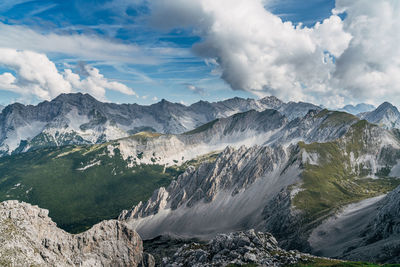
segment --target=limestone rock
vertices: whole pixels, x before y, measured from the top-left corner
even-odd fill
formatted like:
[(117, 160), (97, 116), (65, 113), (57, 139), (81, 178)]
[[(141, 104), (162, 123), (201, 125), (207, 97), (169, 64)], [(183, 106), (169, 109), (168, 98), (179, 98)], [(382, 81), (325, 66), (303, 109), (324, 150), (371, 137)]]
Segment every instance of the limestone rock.
[(136, 232), (123, 222), (115, 220), (104, 221), (94, 226), (84, 233), (73, 235), (59, 229), (56, 225), (48, 216), (48, 211), (32, 205), (15, 201), (0, 202), (0, 266), (7, 266), (85, 266), (155, 266), (151, 255), (143, 255), (143, 249), (142, 240)]
[(187, 244), (182, 247), (170, 258), (164, 258), (163, 266), (171, 267), (176, 266), (225, 266), (229, 264), (243, 265), (248, 264), (254, 264), (258, 266), (286, 266), (290, 264), (294, 264), (300, 262), (304, 263), (314, 260), (312, 256), (294, 251), (286, 251), (280, 248), (276, 240), (271, 234), (262, 232), (257, 232), (252, 229), (244, 232), (238, 232), (218, 235), (207, 244), (203, 244), (195, 243)]

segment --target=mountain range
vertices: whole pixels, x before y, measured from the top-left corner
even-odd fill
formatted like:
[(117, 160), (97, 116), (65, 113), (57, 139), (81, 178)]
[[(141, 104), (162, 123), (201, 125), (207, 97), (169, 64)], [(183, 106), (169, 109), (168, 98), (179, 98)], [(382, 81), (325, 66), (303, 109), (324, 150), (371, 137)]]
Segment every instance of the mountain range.
[(349, 104), (339, 109), (339, 111), (343, 111), (354, 115), (357, 115), (361, 113), (369, 112), (375, 109), (375, 106), (371, 105), (372, 104), (361, 103), (360, 104), (354, 105)]
[[(400, 260), (396, 255), (400, 246), (398, 217), (400, 178), (400, 132), (397, 128), (398, 109), (389, 103), (384, 103), (374, 110), (355, 115), (340, 111), (329, 110), (307, 103), (283, 102), (273, 96), (257, 100), (236, 98), (214, 103), (202, 101), (188, 106), (169, 102), (165, 100), (150, 106), (102, 103), (88, 95), (78, 94), (66, 94), (34, 106), (18, 104), (9, 105), (0, 114), (2, 156), (0, 162), (0, 201), (15, 199), (38, 205), (49, 210), (49, 215), (61, 228), (74, 233), (79, 233), (102, 221), (114, 218), (149, 242), (162, 236), (176, 241), (196, 238), (214, 243), (226, 235), (241, 239), (249, 229), (273, 234), (281, 247), (288, 250), (295, 249), (317, 255), (353, 260), (396, 262)], [(187, 252), (180, 250), (181, 256), (172, 258), (166, 262), (190, 262), (196, 253), (191, 250)], [(223, 249), (213, 252), (211, 245), (204, 245), (203, 254), (212, 255), (217, 254), (226, 259), (233, 259), (222, 253)]]
[[(309, 103), (299, 102), (291, 102), (285, 103), (274, 97), (268, 97), (257, 100), (251, 99), (234, 98), (219, 102), (210, 103), (205, 101), (200, 101), (189, 106), (162, 100), (158, 103), (148, 106), (143, 106), (135, 104), (122, 104), (104, 103), (99, 101), (87, 94), (76, 93), (78, 94), (62, 94), (50, 102), (46, 101), (35, 106), (16, 103), (5, 107), (0, 114), (0, 155), (6, 155), (23, 152), (41, 147), (101, 143), (129, 136), (142, 131), (179, 134), (193, 129), (216, 119), (230, 116), (237, 113), (251, 110), (262, 111), (268, 108), (277, 110), (288, 119), (291, 120), (302, 117), (310, 110), (321, 110), (321, 107)], [(342, 110), (351, 111), (348, 113), (357, 113), (359, 117), (388, 128), (396, 128), (400, 126), (400, 114), (396, 108), (388, 103), (384, 103), (375, 110), (363, 113), (353, 112), (369, 110), (373, 107), (365, 104), (360, 104), (354, 107), (346, 106)]]
[(102, 103), (87, 94), (76, 93), (78, 94), (62, 94), (50, 102), (46, 101), (35, 106), (16, 103), (6, 107), (0, 114), (0, 154), (4, 155), (23, 152), (40, 147), (53, 146), (60, 146), (72, 144), (92, 144), (101, 143), (125, 137), (143, 131), (163, 133), (183, 133), (215, 119), (254, 109), (260, 111), (270, 108), (278, 110), (290, 119), (305, 115), (309, 109), (319, 109), (318, 107), (307, 103), (285, 103), (274, 97), (269, 97), (258, 100), (237, 98), (230, 99), (220, 102), (212, 103), (201, 101), (188, 106), (162, 100), (158, 103), (148, 106), (142, 106), (135, 104), (124, 104)]

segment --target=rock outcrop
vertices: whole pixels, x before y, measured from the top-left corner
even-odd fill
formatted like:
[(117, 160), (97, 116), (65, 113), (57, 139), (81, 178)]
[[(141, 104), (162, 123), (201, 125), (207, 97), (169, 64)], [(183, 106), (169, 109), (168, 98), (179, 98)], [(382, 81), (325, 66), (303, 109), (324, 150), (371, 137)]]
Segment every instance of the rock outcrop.
[(115, 220), (104, 221), (94, 226), (86, 232), (75, 235), (70, 234), (58, 228), (54, 222), (48, 217), (48, 211), (32, 205), (15, 201), (0, 202), (0, 266), (144, 266), (154, 266), (153, 256), (143, 253), (142, 241), (138, 234), (123, 222)]
[(249, 230), (245, 232), (237, 232), (226, 234), (222, 234), (218, 235), (207, 244), (194, 243), (183, 245), (171, 258), (164, 258), (163, 265), (168, 267), (181, 266), (225, 266), (230, 264), (234, 264), (239, 266), (249, 264), (253, 264), (259, 266), (287, 266), (291, 264), (312, 262), (315, 257), (295, 251), (286, 251), (280, 248), (276, 240), (271, 234), (262, 232), (257, 232), (253, 230)]

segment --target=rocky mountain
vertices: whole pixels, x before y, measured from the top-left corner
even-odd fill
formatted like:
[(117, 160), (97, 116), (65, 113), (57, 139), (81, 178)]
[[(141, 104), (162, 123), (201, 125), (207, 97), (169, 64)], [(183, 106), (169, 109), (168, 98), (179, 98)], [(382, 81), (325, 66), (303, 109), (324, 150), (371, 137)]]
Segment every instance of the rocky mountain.
[(14, 199), (36, 204), (49, 210), (52, 217), (61, 228), (73, 232), (79, 232), (102, 220), (117, 217), (121, 210), (130, 208), (134, 204), (147, 200), (155, 189), (162, 186), (166, 187), (190, 166), (196, 167), (203, 162), (214, 163), (219, 154), (229, 146), (235, 151), (242, 146), (249, 147), (270, 145), (271, 154), (281, 151), (301, 140), (308, 142), (333, 140), (344, 134), (359, 119), (346, 113), (323, 111), (311, 111), (304, 117), (290, 121), (276, 110), (266, 110), (259, 112), (253, 110), (224, 118), (215, 120), (192, 131), (176, 135), (170, 134), (138, 133), (129, 137), (102, 144), (43, 148), (0, 158), (0, 172), (8, 175), (0, 177), (0, 201)]
[[(386, 129), (344, 112), (324, 110), (306, 103), (284, 103), (273, 97), (256, 100), (236, 98), (216, 103), (198, 102), (188, 107), (163, 101), (152, 106), (120, 105), (99, 102), (87, 95), (62, 95), (57, 99), (34, 106), (13, 105), (7, 107), (0, 115), (10, 125), (32, 125), (32, 118), (40, 114), (48, 116), (50, 122), (44, 126), (45, 130), (26, 142), (10, 156), (0, 158), (0, 173), (8, 174), (0, 179), (0, 200), (17, 199), (31, 202), (49, 209), (52, 217), (78, 232), (103, 219), (115, 218), (122, 209), (126, 209), (118, 216), (121, 223), (136, 231), (146, 240), (162, 235), (183, 238), (199, 238), (211, 240), (218, 234), (227, 234), (233, 239), (228, 233), (253, 229), (262, 232), (271, 232), (277, 239), (281, 247), (347, 258), (362, 259), (350, 243), (333, 244), (340, 239), (331, 238), (329, 242), (323, 236), (330, 236), (329, 222), (341, 217), (343, 211), (353, 222), (362, 222), (349, 206), (362, 202), (360, 210), (370, 210), (373, 201), (399, 186), (400, 135), (397, 129)], [(186, 258), (191, 260), (201, 254), (206, 255), (210, 265), (214, 254), (208, 244), (202, 251), (182, 250), (167, 263), (184, 263)], [(131, 132), (137, 114), (157, 114), (170, 124), (144, 125)], [(376, 229), (371, 232), (383, 232), (370, 226), (379, 218), (379, 224), (385, 225), (383, 219), (395, 216), (385, 214), (379, 217), (376, 211), (368, 213), (360, 229)], [(49, 148), (48, 129), (59, 129), (59, 125), (65, 125), (66, 132), (75, 131), (73, 135), (53, 134), (54, 146)], [(118, 134), (98, 139), (96, 133), (109, 134), (109, 127), (124, 133), (120, 139)], [(366, 247), (366, 231), (355, 239), (359, 247)], [(189, 117), (191, 128), (188, 132), (181, 122), (187, 122)], [(235, 260), (217, 251), (223, 261)], [(77, 116), (88, 117), (83, 127)], [(268, 259), (262, 250), (256, 260)], [(397, 248), (392, 246), (388, 255), (394, 255)], [(174, 134), (169, 131), (180, 128), (180, 133)], [(208, 122), (194, 129), (203, 119)], [(21, 128), (9, 127), (9, 133)], [(30, 147), (36, 147), (25, 153), (19, 153)], [(72, 109), (76, 111), (75, 116), (69, 117)], [(22, 115), (28, 111), (33, 117)], [(236, 258), (244, 262), (244, 255)], [(90, 139), (81, 137), (90, 133)], [(153, 121), (146, 117), (143, 122)], [(394, 223), (389, 221), (387, 229)], [(355, 229), (346, 225), (346, 229)]]
[(2, 105), (0, 105), (0, 113), (4, 108), (4, 106)]
[[(157, 189), (149, 200), (121, 213), (119, 219), (127, 221), (145, 240), (161, 235), (166, 235), (189, 238), (195, 237), (212, 238), (215, 234), (253, 228), (273, 233), (285, 248), (311, 249), (308, 239), (312, 231), (326, 219), (333, 215), (345, 205), (380, 195), (394, 189), (399, 183), (398, 179), (389, 174), (395, 168), (400, 155), (400, 147), (399, 140), (395, 132), (388, 131), (345, 113), (325, 111), (311, 112), (301, 120), (290, 121), (273, 134), (267, 135), (266, 142), (255, 146), (234, 148), (228, 147), (212, 162), (205, 162), (196, 167), (190, 167), (166, 188)], [(336, 135), (325, 134), (329, 132)]]
[(400, 113), (396, 107), (391, 104), (387, 102), (384, 102), (384, 103), (374, 110), (360, 115), (361, 118), (385, 128), (389, 129), (394, 128), (400, 128)]
[(280, 248), (275, 238), (270, 233), (257, 232), (252, 229), (244, 232), (237, 232), (226, 234), (220, 234), (211, 240), (207, 244), (195, 243), (187, 244), (182, 247), (170, 258), (165, 258), (162, 266), (170, 267), (175, 266), (191, 266), (195, 267), (206, 266), (229, 266), (229, 264), (236, 266), (244, 266), (252, 264), (258, 266), (289, 266), (299, 264), (308, 264), (308, 266), (312, 266), (318, 262), (326, 264), (325, 266), (332, 265), (339, 263), (340, 261), (319, 258), (296, 251), (286, 251)]
[(151, 255), (143, 253), (142, 241), (137, 233), (126, 224), (117, 220), (103, 221), (86, 232), (76, 235), (71, 235), (58, 228), (54, 222), (48, 217), (48, 211), (29, 204), (15, 201), (0, 202), (0, 265), (5, 266), (154, 266), (154, 261)]
[(323, 256), (338, 257), (359, 260), (364, 260), (378, 262), (398, 263), (400, 259), (398, 251), (400, 247), (400, 224), (399, 220), (400, 194), (400, 187), (398, 187), (388, 194), (365, 200), (358, 203), (352, 204), (346, 207), (334, 217), (323, 222), (320, 226), (315, 229), (310, 237), (310, 242), (313, 247), (313, 252)]
[(89, 95), (77, 93), (78, 94), (62, 94), (50, 102), (46, 101), (34, 106), (30, 105), (26, 106), (18, 103), (7, 106), (0, 115), (0, 154), (4, 155), (14, 153), (23, 152), (40, 147), (69, 145), (74, 144), (91, 144), (100, 143), (125, 137), (138, 132), (145, 131), (164, 133), (181, 133), (192, 130), (197, 127), (218, 118), (227, 117), (237, 113), (252, 110), (262, 111), (268, 108), (277, 110), (290, 119), (303, 116), (311, 109), (321, 109), (311, 104), (290, 102), (286, 104), (274, 97), (267, 97), (260, 100), (235, 98), (213, 103), (203, 101), (187, 106), (162, 100), (158, 103), (148, 106), (143, 106), (136, 104), (123, 104), (103, 103), (98, 101)]
[(363, 103), (359, 103), (361, 104), (353, 105), (349, 104), (339, 109), (339, 111), (343, 111), (354, 115), (358, 115), (357, 114), (369, 112), (375, 109), (376, 107), (370, 104)]

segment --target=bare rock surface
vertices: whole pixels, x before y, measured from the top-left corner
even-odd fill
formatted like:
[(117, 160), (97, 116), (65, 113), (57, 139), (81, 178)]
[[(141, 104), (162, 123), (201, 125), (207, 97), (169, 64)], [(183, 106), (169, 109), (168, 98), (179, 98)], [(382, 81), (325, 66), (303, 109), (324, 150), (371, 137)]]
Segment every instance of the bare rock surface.
[(262, 232), (257, 232), (252, 229), (244, 232), (237, 232), (226, 234), (222, 234), (218, 235), (207, 244), (196, 243), (186, 244), (177, 251), (174, 256), (164, 259), (163, 266), (171, 267), (178, 266), (225, 266), (231, 264), (240, 265), (253, 264), (259, 266), (287, 266), (291, 264), (302, 262), (302, 263), (314, 260), (312, 256), (295, 251), (286, 251), (280, 248), (276, 240), (271, 234)]
[(151, 255), (144, 254), (142, 241), (139, 235), (125, 223), (115, 220), (103, 221), (85, 232), (75, 235), (70, 234), (60, 229), (56, 225), (48, 216), (48, 211), (32, 205), (15, 201), (0, 202), (0, 266), (7, 266), (154, 266), (154, 260)]

